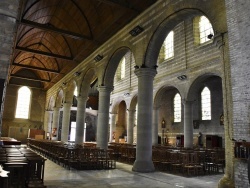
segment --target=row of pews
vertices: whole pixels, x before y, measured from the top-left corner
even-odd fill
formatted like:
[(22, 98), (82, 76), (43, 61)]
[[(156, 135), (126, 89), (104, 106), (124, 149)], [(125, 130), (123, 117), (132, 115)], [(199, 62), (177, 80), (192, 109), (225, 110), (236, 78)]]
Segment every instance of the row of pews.
[(39, 188), (40, 187), (45, 188), (44, 181), (44, 174), (45, 160), (47, 160), (35, 152), (25, 147), (21, 147), (21, 145), (6, 145), (0, 147), (0, 166), (1, 164), (3, 170), (8, 172), (6, 177), (1, 177), (0, 180), (0, 187), (6, 188), (13, 187), (25, 187), (29, 188), (31, 187), (35, 187)]
[(47, 158), (60, 165), (68, 169), (87, 170), (116, 169), (116, 160), (111, 159), (108, 151), (103, 149), (97, 148), (95, 144), (90, 144), (86, 143), (82, 145), (76, 145), (72, 143), (65, 143), (60, 141), (42, 140), (29, 139), (28, 145), (31, 149), (36, 151)]
[[(225, 161), (225, 150), (222, 148), (200, 148), (188, 149), (181, 147), (175, 147), (169, 146), (160, 145), (152, 147), (152, 160), (157, 171), (158, 170), (164, 172), (186, 176), (190, 176), (207, 175), (219, 173), (224, 173)], [(109, 147), (110, 151), (110, 156), (117, 161), (129, 164), (133, 164), (136, 158), (136, 146), (128, 144), (120, 143), (110, 143), (108, 147)]]

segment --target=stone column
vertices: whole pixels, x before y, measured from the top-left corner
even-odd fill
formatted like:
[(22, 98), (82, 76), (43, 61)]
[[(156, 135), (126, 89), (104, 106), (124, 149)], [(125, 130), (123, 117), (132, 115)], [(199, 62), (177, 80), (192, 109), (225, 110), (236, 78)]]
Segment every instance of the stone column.
[(52, 132), (52, 140), (58, 140), (58, 136), (59, 122), (59, 113), (60, 107), (54, 107), (53, 116)]
[(67, 103), (63, 103), (63, 112), (62, 127), (61, 137), (61, 141), (66, 142), (68, 142), (69, 130), (70, 116), (70, 112), (72, 104), (73, 103), (65, 102)]
[(153, 120), (152, 135), (152, 145), (158, 145), (158, 125), (159, 111), (159, 107), (154, 107), (153, 110)]
[(134, 135), (133, 131), (135, 118), (135, 112), (137, 111), (133, 110), (128, 110), (128, 119), (127, 134), (127, 143), (129, 144), (133, 144), (133, 133)]
[(111, 119), (110, 124), (110, 136), (109, 141), (112, 142), (113, 138), (113, 132), (115, 132), (116, 126), (115, 122), (116, 124), (116, 118), (117, 114), (113, 113), (110, 114), (111, 118), (110, 116)]
[(75, 143), (77, 144), (81, 144), (83, 143), (84, 133), (85, 116), (86, 105), (87, 97), (77, 97), (77, 105), (76, 122), (76, 128)]
[(154, 165), (152, 161), (152, 122), (153, 100), (153, 80), (156, 74), (156, 70), (155, 69), (147, 68), (138, 68), (134, 71), (138, 78), (138, 107), (137, 134), (136, 157), (132, 170), (134, 171), (141, 172), (151, 172), (155, 170)]
[(98, 86), (99, 94), (99, 104), (98, 113), (97, 132), (97, 147), (99, 147), (102, 149), (107, 149), (108, 145), (108, 137), (109, 119), (109, 112), (110, 96), (110, 92), (114, 89), (104, 86)]
[(184, 107), (184, 148), (193, 148), (193, 108), (192, 110), (193, 101), (185, 101), (185, 100), (183, 101)]

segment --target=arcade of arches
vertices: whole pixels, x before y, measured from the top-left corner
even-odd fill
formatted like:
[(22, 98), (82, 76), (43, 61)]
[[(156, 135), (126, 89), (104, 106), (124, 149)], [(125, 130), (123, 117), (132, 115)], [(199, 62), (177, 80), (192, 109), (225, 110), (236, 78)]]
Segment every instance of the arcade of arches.
[[(117, 33), (80, 64), (47, 91), (31, 88), (31, 93), (30, 119), (20, 119), (14, 118), (15, 114), (18, 86), (7, 84), (2, 122), (2, 137), (13, 137), (25, 143), (27, 138), (25, 131), (29, 129), (43, 129), (49, 136), (44, 139), (59, 140), (64, 142), (73, 141), (77, 144), (84, 142), (95, 142), (97, 146), (106, 150), (111, 142), (132, 144), (136, 145), (136, 156), (132, 170), (139, 172), (153, 172), (155, 168), (152, 158), (152, 146), (162, 145), (174, 147), (181, 147), (189, 149), (201, 147), (206, 148), (225, 148), (225, 175), (218, 183), (218, 187), (249, 187), (247, 160), (236, 159), (234, 152), (234, 140), (243, 140), (250, 143), (249, 112), (249, 68), (247, 68), (249, 47), (246, 43), (250, 41), (250, 37), (246, 33), (250, 28), (244, 29), (248, 22), (250, 15), (244, 7), (250, 6), (248, 1), (240, 5), (234, 0), (225, 1), (221, 0), (200, 1), (196, 0), (180, 1), (174, 1), (159, 0)], [(201, 43), (199, 21), (203, 15), (208, 20), (212, 27), (209, 31), (210, 36), (205, 42)], [(130, 36), (129, 31), (138, 24), (142, 27), (144, 31), (136, 36)], [(168, 45), (172, 42), (164, 41), (170, 32), (173, 40), (171, 53)], [(101, 54), (104, 58), (97, 62), (92, 61), (97, 54)], [(202, 145), (198, 144), (198, 133), (202, 133)], [(234, 17), (238, 19), (240, 25), (235, 24)], [(244, 36), (244, 41), (240, 38)]]

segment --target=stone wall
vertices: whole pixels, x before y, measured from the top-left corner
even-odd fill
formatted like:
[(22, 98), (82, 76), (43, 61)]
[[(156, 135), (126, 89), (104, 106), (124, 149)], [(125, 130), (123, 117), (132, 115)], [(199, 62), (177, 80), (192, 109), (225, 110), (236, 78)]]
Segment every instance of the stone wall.
[[(5, 95), (7, 84), (9, 68), (12, 60), (12, 54), (13, 50), (12, 48), (14, 44), (15, 31), (16, 23), (16, 19), (18, 15), (18, 11), (19, 1), (17, 0), (1, 0), (0, 3), (0, 68), (0, 78), (1, 82), (0, 91), (0, 130), (1, 130), (2, 124), (2, 117), (4, 106)], [(1, 135), (1, 131), (0, 132), (0, 137)]]
[[(232, 115), (233, 122), (233, 126), (232, 137), (236, 140), (242, 139), (250, 142), (250, 101), (250, 93), (249, 86), (250, 74), (249, 63), (250, 53), (249, 55), (250, 47), (249, 45), (250, 41), (250, 34), (249, 36), (250, 28), (250, 21), (249, 23), (250, 13), (248, 8), (250, 5), (250, 1), (246, 0), (241, 1), (231, 0), (226, 1), (227, 18), (229, 41), (229, 50), (231, 70), (232, 97), (233, 103), (233, 117)], [(248, 180), (247, 173), (248, 171), (246, 162), (242, 160), (239, 160), (234, 163), (234, 170), (235, 186), (238, 188), (243, 188), (250, 187)]]
[(31, 88), (31, 97), (30, 110), (29, 119), (27, 119), (15, 118), (16, 106), (18, 89), (21, 87), (10, 85), (9, 85), (6, 92), (5, 101), (5, 106), (3, 115), (2, 130), (2, 136), (10, 136), (15, 137), (24, 143), (26, 143), (28, 129), (43, 129), (43, 125), (45, 108), (45, 102), (44, 104), (46, 94), (45, 91), (44, 91), (37, 89)]

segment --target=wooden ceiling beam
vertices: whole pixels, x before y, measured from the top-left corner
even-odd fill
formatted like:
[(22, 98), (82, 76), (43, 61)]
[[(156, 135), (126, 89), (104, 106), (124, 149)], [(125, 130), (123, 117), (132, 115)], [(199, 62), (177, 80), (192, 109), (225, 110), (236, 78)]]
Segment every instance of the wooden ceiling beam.
[(19, 86), (29, 86), (27, 87), (37, 89), (46, 90), (42, 87), (30, 86), (31, 85), (23, 84), (25, 85), (20, 84), (8, 83), (8, 85)]
[(66, 60), (72, 61), (73, 59), (72, 57), (64, 56), (56, 54), (46, 52), (32, 49), (27, 48), (18, 46), (16, 46), (15, 49), (18, 50), (25, 52), (31, 53), (34, 54), (42, 55), (43, 56), (56, 58)]
[(12, 63), (13, 66), (16, 66), (28, 69), (41, 71), (46, 72), (57, 74), (61, 74), (59, 73), (61, 72), (57, 71), (50, 69), (42, 68), (33, 66), (20, 64), (16, 63)]
[(123, 3), (119, 1), (115, 0), (99, 0), (97, 1), (112, 5), (117, 5), (123, 8), (129, 9), (137, 13), (140, 13), (140, 11), (130, 6), (126, 3)]
[(93, 38), (89, 36), (83, 35), (69, 31), (53, 27), (54, 26), (50, 26), (46, 24), (42, 24), (35, 22), (24, 19), (22, 19), (19, 23), (23, 25), (29, 26), (34, 28), (38, 28), (44, 30), (53, 32), (69, 37), (80, 40), (93, 40)]
[(51, 80), (40, 79), (36, 78), (31, 78), (22, 76), (14, 75), (16, 74), (11, 74), (10, 77), (12, 77), (22, 79), (35, 81), (40, 82), (51, 82)]

